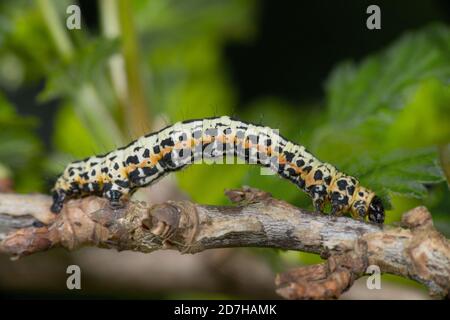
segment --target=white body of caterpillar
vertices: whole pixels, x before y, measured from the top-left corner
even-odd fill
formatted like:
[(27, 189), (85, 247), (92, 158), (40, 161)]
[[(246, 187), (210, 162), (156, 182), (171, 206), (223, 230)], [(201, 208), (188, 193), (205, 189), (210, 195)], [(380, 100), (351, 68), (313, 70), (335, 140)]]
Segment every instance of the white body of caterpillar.
[(179, 170), (200, 159), (213, 159), (227, 155), (237, 156), (247, 162), (269, 167), (280, 176), (292, 182), (311, 196), (316, 210), (322, 211), (326, 202), (331, 203), (331, 214), (338, 215), (349, 211), (354, 218), (363, 219), (368, 216), (370, 221), (384, 223), (384, 210), (381, 200), (370, 190), (361, 186), (356, 178), (341, 173), (333, 166), (318, 160), (302, 146), (291, 142), (281, 136), (271, 128), (243, 122), (226, 116), (221, 117), (184, 121), (142, 137), (123, 147), (104, 155), (95, 156), (69, 164), (63, 173), (57, 180), (53, 189), (53, 203), (51, 210), (56, 213), (61, 210), (65, 199), (91, 195), (98, 195), (108, 198), (113, 205), (118, 205), (137, 189), (154, 183), (170, 172)]

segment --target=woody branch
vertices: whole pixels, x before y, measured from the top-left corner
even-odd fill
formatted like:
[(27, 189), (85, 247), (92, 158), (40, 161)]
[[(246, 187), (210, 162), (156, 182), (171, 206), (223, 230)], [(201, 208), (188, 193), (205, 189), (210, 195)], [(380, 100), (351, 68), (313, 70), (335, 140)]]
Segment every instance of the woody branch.
[(15, 257), (20, 257), (59, 246), (72, 250), (88, 245), (121, 250), (132, 250), (146, 253), (163, 249), (173, 249), (185, 253), (194, 253), (209, 249), (229, 247), (268, 247), (309, 252), (319, 254), (327, 260), (321, 264), (294, 269), (276, 276), (277, 294), (290, 299), (325, 299), (336, 298), (350, 287), (356, 279), (363, 276), (369, 265), (378, 265), (382, 272), (394, 274), (412, 279), (427, 286), (431, 295), (448, 299), (450, 290), (450, 242), (433, 227), (430, 212), (424, 207), (418, 207), (404, 214), (400, 226), (380, 226), (358, 221), (345, 217), (331, 217), (301, 209), (271, 197), (269, 193), (249, 188), (226, 191), (227, 195), (236, 206), (213, 206), (201, 205), (186, 201), (168, 202), (160, 204), (130, 202), (122, 209), (112, 210), (104, 198), (92, 197), (68, 201), (60, 215), (55, 216), (49, 210), (51, 198), (43, 195), (0, 194), (0, 251)]

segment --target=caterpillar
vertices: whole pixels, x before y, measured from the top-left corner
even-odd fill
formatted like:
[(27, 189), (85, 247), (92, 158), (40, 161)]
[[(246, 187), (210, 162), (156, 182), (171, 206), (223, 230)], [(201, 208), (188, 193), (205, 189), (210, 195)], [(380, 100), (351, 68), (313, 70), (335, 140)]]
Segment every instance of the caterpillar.
[(153, 133), (143, 136), (127, 145), (103, 155), (92, 156), (83, 160), (70, 163), (57, 179), (52, 191), (53, 202), (51, 208), (54, 213), (61, 212), (65, 199), (93, 195), (98, 195), (107, 198), (113, 207), (121, 206), (132, 194), (137, 189), (152, 184), (171, 172), (179, 170), (200, 159), (217, 159), (218, 157), (231, 156), (243, 159), (245, 163), (253, 163), (269, 168), (278, 175), (294, 183), (311, 197), (315, 210), (324, 212), (324, 207), (328, 202), (331, 207), (330, 215), (341, 215), (349, 212), (354, 219), (364, 220), (367, 216), (369, 221), (381, 224), (384, 222), (384, 208), (381, 199), (372, 191), (360, 185), (358, 180), (337, 170), (334, 166), (320, 161), (307, 151), (305, 147), (291, 142), (270, 128), (240, 121), (227, 116), (183, 121)]

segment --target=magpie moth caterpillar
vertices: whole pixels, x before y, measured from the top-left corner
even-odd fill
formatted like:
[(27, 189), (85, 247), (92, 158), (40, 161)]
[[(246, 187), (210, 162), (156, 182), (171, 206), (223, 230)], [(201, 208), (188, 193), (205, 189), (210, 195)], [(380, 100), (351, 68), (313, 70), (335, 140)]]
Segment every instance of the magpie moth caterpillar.
[(364, 220), (367, 216), (371, 222), (384, 223), (384, 209), (380, 198), (372, 191), (360, 185), (358, 180), (339, 171), (330, 164), (322, 162), (309, 153), (305, 148), (286, 139), (270, 128), (240, 121), (226, 116), (219, 117), (182, 121), (156, 132), (143, 136), (126, 146), (103, 155), (93, 156), (83, 160), (70, 163), (56, 182), (52, 190), (53, 200), (51, 210), (56, 213), (61, 211), (65, 199), (93, 195), (98, 195), (107, 198), (113, 206), (119, 206), (137, 189), (154, 183), (170, 172), (179, 170), (200, 159), (214, 159), (225, 156), (235, 156), (249, 163), (253, 163), (269, 168), (281, 177), (290, 181), (311, 196), (315, 209), (323, 212), (325, 203), (330, 203), (332, 216), (349, 212), (353, 218)]

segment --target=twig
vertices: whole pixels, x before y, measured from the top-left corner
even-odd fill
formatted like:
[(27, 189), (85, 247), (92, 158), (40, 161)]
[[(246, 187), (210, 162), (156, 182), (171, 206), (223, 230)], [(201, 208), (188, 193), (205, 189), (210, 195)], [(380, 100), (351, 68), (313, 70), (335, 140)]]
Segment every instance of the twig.
[[(148, 252), (168, 248), (190, 253), (194, 253), (213, 248), (236, 247), (269, 247), (317, 253), (328, 260), (322, 264), (299, 268), (277, 276), (278, 294), (288, 299), (322, 299), (337, 298), (353, 284), (354, 280), (364, 275), (369, 265), (377, 265), (382, 272), (394, 274), (412, 279), (427, 286), (431, 295), (444, 298), (450, 295), (450, 242), (433, 227), (430, 214), (425, 207), (418, 207), (403, 215), (402, 226), (380, 226), (358, 221), (345, 217), (331, 217), (297, 208), (285, 202), (273, 198), (266, 192), (248, 188), (227, 191), (227, 196), (239, 205), (233, 206), (211, 206), (195, 204), (187, 201), (169, 202), (161, 204), (148, 204), (140, 202), (130, 202), (124, 209), (112, 210), (103, 198), (92, 197), (69, 201), (59, 216), (54, 216), (48, 210), (50, 198), (43, 196), (0, 194), (0, 217), (15, 215), (13, 219), (0, 219), (0, 240), (0, 251), (18, 257), (60, 246), (73, 250), (84, 245)], [(34, 219), (47, 223), (41, 226), (29, 222)], [(18, 212), (24, 223), (11, 224), (11, 220), (18, 221)]]

